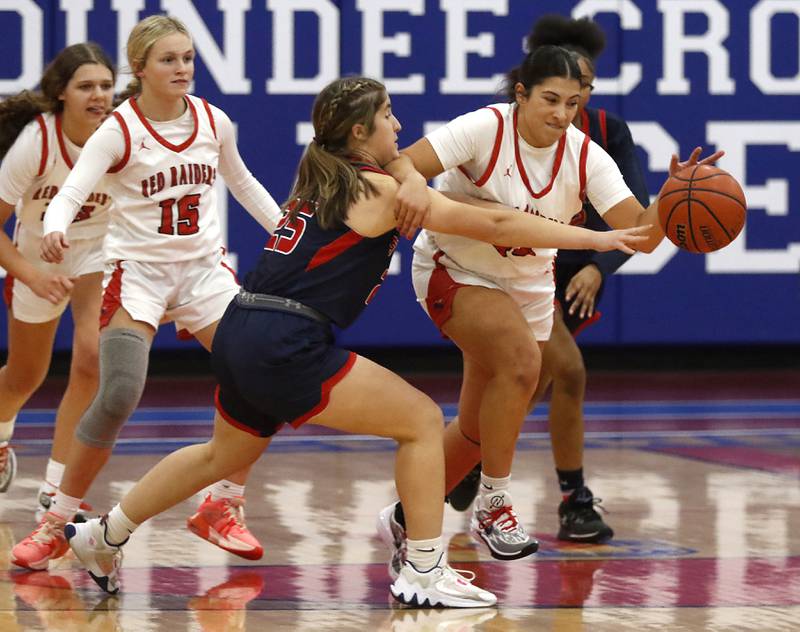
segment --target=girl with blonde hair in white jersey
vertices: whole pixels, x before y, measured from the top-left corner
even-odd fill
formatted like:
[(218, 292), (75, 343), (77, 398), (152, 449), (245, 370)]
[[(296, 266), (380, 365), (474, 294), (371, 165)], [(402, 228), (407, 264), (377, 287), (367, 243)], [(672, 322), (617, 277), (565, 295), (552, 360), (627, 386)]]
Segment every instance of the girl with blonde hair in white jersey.
[[(193, 78), (195, 51), (187, 28), (175, 18), (157, 14), (139, 21), (129, 36), (126, 55), (135, 78), (126, 92), (132, 95), (119, 106), (93, 136), (58, 195), (51, 201), (45, 216), (41, 255), (46, 261), (59, 262), (75, 247), (64, 232), (95, 184), (105, 174), (115, 201), (104, 246), (105, 270), (100, 326), (100, 380), (97, 394), (78, 425), (62, 482), (49, 513), (32, 534), (13, 548), (14, 563), (34, 568), (67, 551), (62, 525), (72, 519), (79, 503), (110, 455), (119, 431), (138, 404), (144, 387), (150, 346), (161, 321), (170, 320), (209, 349), (219, 320), (239, 288), (233, 270), (225, 258), (214, 188), (218, 171), (237, 199), (268, 232), (274, 229), (282, 211), (249, 171), (239, 155), (232, 123), (224, 112), (187, 92)], [(264, 549), (244, 524), (243, 493), (249, 467), (213, 485), (188, 526), (194, 533), (227, 551), (249, 559), (260, 559)]]
[(98, 329), (103, 265), (101, 251), (111, 200), (105, 181), (101, 179), (67, 231), (74, 245), (70, 255), (60, 265), (44, 263), (39, 256), (43, 216), (47, 205), (61, 187), (84, 145), (111, 109), (115, 76), (114, 65), (99, 45), (90, 42), (71, 45), (60, 52), (44, 70), (38, 91), (24, 91), (0, 102), (0, 219), (4, 223), (16, 212), (14, 241), (0, 230), (0, 265), (6, 270), (5, 295), (8, 312), (8, 361), (0, 370), (0, 492), (7, 492), (16, 471), (16, 458), (9, 444), (18, 412), (47, 376), (58, 322), (69, 303), (74, 323), (71, 364), (67, 387), (56, 413), (54, 438), (44, 478), (37, 496), (37, 521), (45, 513), (60, 482), (75, 426), (94, 396), (97, 386)]
[[(538, 381), (542, 346), (550, 335), (554, 306), (553, 249), (516, 248), (425, 230), (415, 239), (412, 278), (418, 301), (444, 335), (462, 350), (464, 368), (458, 418), (445, 430), (446, 486), (448, 493), (480, 459), (483, 463), (480, 490), (472, 511), (471, 533), (498, 560), (520, 559), (537, 551), (538, 543), (520, 524), (508, 489), (516, 441)], [(526, 55), (521, 64), (506, 75), (505, 92), (508, 102), (495, 104), (457, 118), (405, 149), (392, 170), (399, 175), (414, 169), (427, 179), (443, 174), (440, 189), (474, 198), (493, 201), (561, 223), (569, 223), (587, 197), (610, 227), (617, 229), (648, 225), (647, 240), (636, 247), (650, 253), (663, 238), (654, 203), (645, 209), (631, 193), (613, 159), (572, 123), (581, 97), (581, 70), (573, 54), (559, 46), (543, 46)], [(670, 174), (697, 163), (702, 149), (696, 148), (685, 163), (672, 156)], [(396, 533), (402, 534), (402, 510), (381, 512)], [(719, 152), (699, 162), (708, 164), (723, 155)]]

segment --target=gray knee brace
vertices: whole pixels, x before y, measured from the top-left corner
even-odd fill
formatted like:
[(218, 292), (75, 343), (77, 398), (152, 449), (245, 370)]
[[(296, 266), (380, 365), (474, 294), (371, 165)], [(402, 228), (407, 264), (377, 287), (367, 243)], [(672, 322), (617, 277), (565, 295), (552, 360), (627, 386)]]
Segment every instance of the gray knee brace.
[(140, 332), (129, 329), (112, 329), (101, 334), (99, 348), (99, 386), (95, 399), (83, 415), (76, 430), (76, 437), (89, 446), (101, 448), (109, 448), (114, 446), (118, 433), (138, 404), (144, 388), (147, 372), (150, 343)]

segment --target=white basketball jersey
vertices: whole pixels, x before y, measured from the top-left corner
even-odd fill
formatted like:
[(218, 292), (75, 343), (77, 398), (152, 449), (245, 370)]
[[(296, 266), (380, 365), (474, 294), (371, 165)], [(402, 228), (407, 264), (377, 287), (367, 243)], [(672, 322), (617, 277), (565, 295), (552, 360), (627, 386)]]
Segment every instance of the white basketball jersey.
[[(20, 134), (16, 140), (30, 144), (27, 150), (40, 155), (39, 168), (35, 178), (16, 205), (17, 224), (22, 226), (30, 233), (39, 237), (43, 236), (43, 219), (46, 207), (62, 186), (80, 153), (80, 148), (72, 143), (63, 133), (60, 114), (44, 113), (36, 116)], [(104, 235), (109, 221), (109, 212), (112, 202), (107, 180), (104, 176), (96, 185), (68, 228), (66, 236), (70, 239), (89, 239)]]
[(186, 103), (193, 125), (189, 134), (179, 132), (186, 127), (158, 123), (158, 131), (143, 115), (133, 99), (128, 99), (113, 112), (107, 124), (116, 124), (121, 128), (126, 146), (124, 158), (108, 171), (112, 195), (116, 203), (112, 210), (108, 236), (104, 245), (106, 260), (131, 259), (144, 262), (175, 262), (206, 256), (223, 245), (216, 202), (215, 186), (220, 149), (211, 109), (205, 99), (187, 95)]
[[(498, 202), (513, 208), (561, 223), (568, 224), (574, 215), (580, 211), (587, 187), (587, 161), (600, 158), (596, 152), (603, 151), (576, 127), (570, 126), (557, 143), (549, 147), (539, 148), (528, 145), (517, 132), (517, 107), (508, 103), (492, 105), (482, 111), (492, 112), (497, 122), (490, 134), (481, 134), (468, 140), (475, 143), (474, 158), (443, 174), (440, 189)], [(520, 247), (516, 244), (490, 244), (454, 235), (422, 231), (413, 246), (421, 253), (431, 257), (438, 251), (458, 267), (478, 274), (501, 278), (529, 277), (549, 273), (557, 250)], [(595, 183), (595, 195), (588, 191), (593, 204), (598, 194), (615, 203), (630, 195), (620, 173), (619, 178), (622, 188), (616, 183), (611, 187)], [(434, 147), (459, 133), (459, 126), (455, 125), (455, 131), (435, 132), (428, 137)], [(610, 207), (598, 201), (597, 207), (605, 211)]]

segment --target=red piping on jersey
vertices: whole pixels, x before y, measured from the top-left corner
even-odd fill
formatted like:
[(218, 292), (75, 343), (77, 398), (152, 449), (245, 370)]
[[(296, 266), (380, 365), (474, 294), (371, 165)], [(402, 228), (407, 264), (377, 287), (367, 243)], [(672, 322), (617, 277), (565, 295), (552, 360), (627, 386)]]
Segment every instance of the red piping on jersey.
[(362, 241), (363, 236), (351, 230), (346, 233), (317, 251), (306, 267), (305, 271), (309, 271), (330, 261), (348, 249), (355, 246)]
[[(232, 267), (228, 265), (224, 259), (220, 261), (220, 265), (231, 273), (237, 285), (241, 285), (240, 284), (235, 271)], [(227, 250), (223, 247), (221, 250), (224, 257)]]
[(74, 166), (67, 152), (63, 137), (61, 114), (60, 113), (55, 115), (55, 120), (56, 134), (61, 155), (65, 163), (71, 170)]
[(42, 138), (42, 151), (39, 168), (37, 175), (38, 178), (43, 175), (46, 166), (48, 155), (48, 138), (46, 125), (42, 114), (37, 114), (35, 118), (40, 127)]
[(309, 411), (296, 419), (290, 422), (290, 425), (296, 429), (301, 425), (310, 419), (319, 414), (328, 406), (330, 397), (331, 390), (350, 372), (356, 360), (357, 355), (351, 351), (348, 358), (343, 366), (333, 375), (321, 384), (321, 398), (318, 404)]
[(384, 175), (390, 175), (387, 171), (376, 165), (364, 162), (356, 156), (348, 156), (347, 158), (353, 167), (360, 171), (367, 171)]
[(207, 114), (212, 131), (215, 139), (217, 138), (217, 132), (215, 123), (213, 115), (209, 105), (205, 98), (201, 98), (204, 108)]
[(516, 163), (522, 180), (530, 194), (533, 198), (538, 199), (547, 194), (551, 189), (558, 174), (563, 157), (566, 141), (566, 132), (560, 137), (553, 166), (551, 178), (547, 186), (537, 193), (533, 191), (524, 168), (519, 149), (519, 138), (517, 128), (517, 122), (518, 108), (515, 108), (513, 116), (514, 134), (514, 147)]
[(605, 150), (608, 146), (607, 135), (606, 112), (605, 110), (601, 109), (598, 112), (599, 121), (603, 146)]
[(586, 174), (586, 167), (588, 151), (590, 144), (590, 136), (585, 134), (580, 151), (579, 166), (579, 178), (580, 186), (579, 197), (582, 202), (585, 200)]
[(497, 128), (492, 153), (489, 162), (485, 171), (477, 180), (473, 180), (470, 175), (462, 165), (457, 167), (476, 187), (481, 187), (487, 182), (493, 171), (496, 165), (501, 146), (504, 127), (503, 117), (497, 109), (492, 107), (486, 107), (494, 113), (497, 119)]
[(190, 109), (194, 123), (194, 128), (192, 133), (184, 142), (179, 145), (175, 145), (169, 142), (161, 136), (158, 133), (144, 116), (139, 109), (135, 99), (131, 97), (130, 102), (132, 108), (144, 126), (155, 140), (165, 147), (177, 153), (181, 152), (190, 146), (194, 141), (197, 135), (199, 126), (197, 113), (193, 103), (186, 95), (184, 99)]
[(119, 124), (123, 134), (125, 145), (125, 151), (121, 160), (115, 165), (108, 169), (108, 173), (118, 173), (127, 163), (131, 153), (131, 137), (127, 126), (122, 116), (118, 112), (114, 111), (112, 114)]

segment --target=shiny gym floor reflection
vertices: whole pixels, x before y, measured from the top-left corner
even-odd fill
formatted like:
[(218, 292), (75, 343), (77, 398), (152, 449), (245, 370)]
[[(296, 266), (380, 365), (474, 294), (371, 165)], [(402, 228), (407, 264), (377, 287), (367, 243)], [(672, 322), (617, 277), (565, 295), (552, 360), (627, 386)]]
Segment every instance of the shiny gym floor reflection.
[[(253, 564), (231, 556), (192, 535), (183, 525), (195, 506), (194, 499), (142, 526), (126, 548), (121, 595), (105, 598), (73, 559), (64, 559), (46, 572), (25, 572), (8, 564), (9, 549), (33, 527), (33, 498), (45, 464), (59, 384), (50, 384), (20, 417), (15, 442), (21, 470), (9, 493), (0, 497), (0, 631), (30, 630), (150, 632), (269, 630), (496, 631), (535, 630), (579, 631), (662, 630), (798, 630), (800, 621), (800, 371), (762, 373), (624, 375), (616, 373), (590, 375), (586, 411), (588, 484), (603, 501), (617, 538), (605, 545), (567, 545), (556, 540), (558, 495), (546, 431), (546, 407), (541, 407), (525, 422), (511, 487), (519, 515), (541, 541), (541, 551), (529, 559), (500, 563), (477, 548), (467, 535), (468, 515), (445, 509), (445, 528), (452, 565), (475, 571), (480, 584), (498, 593), (499, 608), (475, 611), (403, 609), (394, 605), (389, 595), (385, 550), (373, 531), (376, 512), (393, 499), (393, 445), (389, 442), (335, 434), (313, 426), (284, 431), (254, 469), (247, 490), (247, 522), (265, 545), (265, 558)], [(157, 379), (150, 382), (142, 405), (125, 431), (118, 449), (88, 498), (97, 510), (107, 510), (163, 453), (208, 436), (212, 384), (202, 380), (181, 381)], [(417, 376), (410, 379), (442, 402), (447, 416), (455, 414), (458, 384), (455, 377)]]

